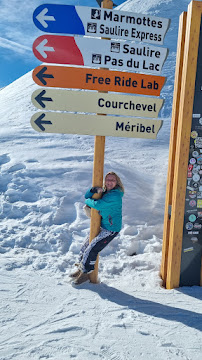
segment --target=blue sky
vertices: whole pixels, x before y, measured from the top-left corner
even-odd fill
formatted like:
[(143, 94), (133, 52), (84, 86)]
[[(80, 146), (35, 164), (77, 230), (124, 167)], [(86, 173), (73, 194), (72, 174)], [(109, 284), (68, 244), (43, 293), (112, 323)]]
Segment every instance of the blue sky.
[[(24, 0), (0, 0), (0, 88), (7, 85), (34, 68), (40, 64), (39, 60), (36, 59), (32, 51), (32, 45), (35, 39), (42, 34), (35, 26), (32, 19), (32, 15), (36, 7), (42, 4), (48, 3), (74, 5), (98, 7), (97, 0), (48, 0), (44, 1), (40, 0), (34, 0), (30, 1)], [(124, 2), (124, 0), (117, 0), (114, 2), (118, 5)]]

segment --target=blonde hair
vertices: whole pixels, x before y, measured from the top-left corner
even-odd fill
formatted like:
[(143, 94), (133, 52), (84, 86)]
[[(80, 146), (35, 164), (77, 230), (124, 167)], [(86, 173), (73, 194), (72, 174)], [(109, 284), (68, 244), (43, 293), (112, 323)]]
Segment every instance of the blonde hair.
[(112, 175), (115, 176), (117, 183), (116, 187), (119, 187), (124, 194), (124, 187), (120, 178), (115, 172), (111, 171), (112, 172), (108, 172), (105, 176), (103, 186), (103, 187), (106, 192), (106, 185), (105, 181), (106, 183), (106, 178), (108, 175)]

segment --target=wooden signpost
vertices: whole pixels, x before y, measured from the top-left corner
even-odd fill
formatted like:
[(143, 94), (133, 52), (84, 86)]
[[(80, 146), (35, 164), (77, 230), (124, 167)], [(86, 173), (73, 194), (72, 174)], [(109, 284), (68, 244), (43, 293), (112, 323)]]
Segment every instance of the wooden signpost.
[[(163, 44), (164, 37), (168, 29), (171, 20), (153, 16), (113, 10), (113, 0), (100, 0), (101, 9), (67, 5), (49, 4), (40, 5), (34, 12), (33, 21), (40, 30), (54, 34), (40, 36), (33, 44), (33, 52), (37, 58), (48, 63), (62, 64), (63, 66), (41, 64), (33, 72), (33, 79), (40, 86), (46, 87), (33, 92), (32, 101), (35, 106), (43, 110), (54, 110), (54, 112), (39, 112), (33, 115), (31, 122), (32, 127), (38, 132), (84, 134), (95, 135), (93, 178), (92, 186), (102, 187), (103, 183), (105, 136), (116, 136), (155, 139), (162, 125), (162, 120), (156, 120), (164, 99), (148, 97), (152, 96), (159, 96), (166, 79), (159, 75), (168, 53), (167, 49), (154, 46)], [(101, 217), (95, 209), (91, 209), (90, 242), (99, 234)], [(90, 275), (91, 282), (96, 283), (98, 275), (98, 258), (94, 270)], [(97, 115), (72, 114), (65, 111), (97, 113)], [(95, 90), (99, 92), (85, 91), (68, 91), (63, 89), (74, 89)], [(146, 95), (146, 97), (135, 96), (117, 95), (119, 93)], [(64, 34), (83, 35), (89, 35), (85, 38), (81, 37), (64, 36)], [(85, 68), (81, 66), (99, 67), (99, 69)], [(79, 65), (80, 67), (65, 66), (66, 64)], [(130, 41), (119, 42), (122, 40), (135, 40), (137, 44)], [(154, 45), (144, 45), (137, 42), (149, 43)], [(123, 72), (117, 71), (126, 69), (131, 72)], [(102, 40), (91, 38), (100, 36)], [(101, 195), (95, 194), (94, 199)], [(118, 39), (112, 42), (110, 38)], [(57, 110), (64, 111), (63, 113), (56, 112)], [(120, 116), (106, 116), (108, 114)]]
[[(105, 139), (105, 136), (100, 136), (96, 135), (95, 137), (94, 148), (94, 160), (93, 167), (92, 186), (93, 186), (103, 187), (104, 165)], [(99, 234), (100, 230), (101, 218), (99, 214), (95, 209), (91, 209), (91, 217), (90, 236), (89, 240), (90, 242)], [(98, 282), (98, 268), (99, 256), (98, 254), (96, 261), (94, 270), (90, 275), (90, 280), (93, 284)], [(102, 5), (101, 3), (101, 8), (107, 8), (112, 9), (113, 7), (113, 1), (109, 0), (103, 0)], [(98, 200), (101, 196), (101, 194), (96, 194), (92, 197)]]
[[(176, 78), (173, 111), (170, 153), (167, 194), (166, 200), (162, 262), (161, 273), (164, 284), (167, 289), (175, 288), (181, 286), (202, 285), (201, 257), (202, 253), (202, 79), (202, 25), (201, 21), (202, 11), (202, 3), (198, 1), (193, 1), (188, 5), (187, 20), (186, 22), (186, 14), (181, 15), (180, 24), (177, 64), (176, 67)], [(173, 175), (173, 182), (171, 179)]]

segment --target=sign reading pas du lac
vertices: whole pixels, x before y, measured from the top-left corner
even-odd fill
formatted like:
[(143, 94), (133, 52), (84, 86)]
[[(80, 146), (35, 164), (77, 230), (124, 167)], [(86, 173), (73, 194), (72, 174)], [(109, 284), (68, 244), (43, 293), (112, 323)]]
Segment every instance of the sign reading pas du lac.
[(33, 19), (34, 23), (40, 30), (51, 33), (69, 34), (80, 35), (85, 35), (97, 37), (105, 37), (129, 40), (133, 40), (161, 45), (163, 44), (164, 37), (168, 29), (170, 21), (169, 19), (129, 12), (125, 12), (108, 9), (102, 9), (79, 6), (52, 4), (43, 4), (36, 8), (33, 15)]
[(148, 73), (160, 75), (164, 63), (168, 53), (168, 49), (160, 47), (132, 42), (98, 39), (93, 38), (50, 35), (42, 35), (35, 40), (33, 46), (34, 55), (43, 62), (51, 63), (64, 64), (80, 65), (94, 67), (105, 67), (107, 68)]

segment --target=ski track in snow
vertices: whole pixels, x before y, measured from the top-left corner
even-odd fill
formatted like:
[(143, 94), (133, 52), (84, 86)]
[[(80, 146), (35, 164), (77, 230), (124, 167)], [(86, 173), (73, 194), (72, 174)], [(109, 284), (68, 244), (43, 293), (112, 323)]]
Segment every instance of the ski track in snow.
[(91, 184), (94, 146), (94, 138), (90, 136), (40, 134), (31, 129), (30, 118), (36, 111), (30, 100), (32, 92), (39, 87), (33, 83), (30, 72), (0, 91), (0, 250), (0, 360), (59, 360), (63, 359), (90, 360), (201, 360), (202, 346), (202, 288), (197, 287), (166, 290), (162, 288), (159, 273), (161, 257), (164, 206), (167, 171), (169, 138), (177, 38), (178, 18), (182, 11), (186, 10), (189, 1), (151, 0), (144, 2), (137, 0), (130, 0), (119, 6), (121, 10), (152, 14), (163, 17), (172, 17), (171, 26), (165, 40), (165, 47), (169, 47), (169, 55), (162, 74), (168, 77), (161, 94), (166, 100), (160, 116), (165, 121), (156, 141), (136, 139), (106, 138), (105, 159), (105, 173), (113, 169), (119, 174), (126, 188), (123, 205), (123, 228), (117, 238), (100, 254), (99, 269), (100, 284), (86, 283), (78, 288), (72, 287), (68, 276), (77, 258), (80, 247), (89, 229), (89, 219), (83, 214), (84, 193)]
[[(121, 359), (130, 358), (135, 350), (135, 358), (152, 359), (156, 358), (177, 359), (200, 359), (197, 355), (201, 345), (198, 341), (198, 333), (202, 330), (201, 293), (195, 287), (195, 294), (200, 296), (189, 302), (189, 295), (193, 296), (193, 291), (188, 290), (181, 294), (178, 290), (167, 291), (162, 289), (150, 290), (149, 295), (143, 291), (133, 289), (133, 281), (128, 281), (123, 292), (122, 284), (115, 280), (112, 284), (105, 282), (97, 285), (85, 284), (78, 289), (73, 288), (67, 281), (66, 276), (61, 282), (61, 278), (53, 277), (51, 273), (49, 278), (42, 272), (30, 272), (19, 268), (5, 277), (5, 273), (0, 272), (1, 288), (1, 313), (4, 312), (4, 320), (1, 324), (1, 335), (0, 346), (1, 358), (6, 359), (61, 359), (68, 354), (69, 358), (83, 359), (88, 357), (94, 359)], [(181, 299), (176, 307), (176, 296)], [(186, 352), (183, 346), (186, 337)], [(154, 355), (150, 350), (155, 349)], [(3, 331), (6, 326), (7, 332)], [(176, 336), (180, 331), (180, 336)]]

